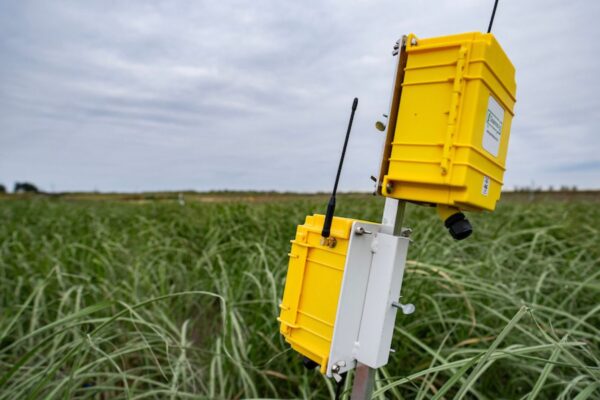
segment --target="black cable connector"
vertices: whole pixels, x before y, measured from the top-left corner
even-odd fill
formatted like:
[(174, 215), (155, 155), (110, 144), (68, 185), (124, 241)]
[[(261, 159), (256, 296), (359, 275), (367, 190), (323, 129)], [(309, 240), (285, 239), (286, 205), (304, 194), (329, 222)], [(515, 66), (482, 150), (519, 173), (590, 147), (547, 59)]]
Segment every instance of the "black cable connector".
[(448, 230), (452, 237), (456, 240), (461, 240), (465, 239), (471, 235), (473, 231), (472, 227), (470, 223), (463, 213), (459, 212), (448, 217), (445, 222), (445, 226)]
[(302, 359), (302, 363), (305, 368), (309, 370), (313, 370), (319, 366), (319, 364), (309, 358), (305, 356)]

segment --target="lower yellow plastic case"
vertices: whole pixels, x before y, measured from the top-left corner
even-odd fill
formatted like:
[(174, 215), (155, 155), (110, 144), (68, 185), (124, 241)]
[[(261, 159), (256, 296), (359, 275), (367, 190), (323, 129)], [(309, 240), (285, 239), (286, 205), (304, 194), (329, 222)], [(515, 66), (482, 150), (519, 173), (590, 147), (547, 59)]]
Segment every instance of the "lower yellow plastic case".
[(354, 219), (334, 217), (332, 222), (331, 235), (337, 242), (333, 248), (321, 244), (321, 232), (324, 221), (324, 215), (307, 216), (304, 224), (298, 226), (295, 239), (291, 241), (292, 245), (283, 299), (280, 305), (280, 332), (293, 349), (319, 364), (321, 373), (325, 373), (329, 356), (339, 297), (351, 230)]

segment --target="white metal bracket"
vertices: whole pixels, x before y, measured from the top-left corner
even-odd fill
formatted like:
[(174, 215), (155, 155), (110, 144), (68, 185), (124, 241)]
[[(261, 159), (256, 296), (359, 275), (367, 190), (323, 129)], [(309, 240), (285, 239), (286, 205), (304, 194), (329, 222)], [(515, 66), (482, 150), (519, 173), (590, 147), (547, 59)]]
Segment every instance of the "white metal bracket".
[(407, 237), (393, 235), (394, 225), (397, 219), (398, 200), (387, 199), (382, 224), (378, 224), (359, 221), (353, 223), (344, 270), (326, 374), (339, 380), (341, 374), (355, 368), (357, 361), (372, 368), (379, 368), (388, 362), (397, 309), (402, 306), (399, 302), (400, 293), (409, 241)]

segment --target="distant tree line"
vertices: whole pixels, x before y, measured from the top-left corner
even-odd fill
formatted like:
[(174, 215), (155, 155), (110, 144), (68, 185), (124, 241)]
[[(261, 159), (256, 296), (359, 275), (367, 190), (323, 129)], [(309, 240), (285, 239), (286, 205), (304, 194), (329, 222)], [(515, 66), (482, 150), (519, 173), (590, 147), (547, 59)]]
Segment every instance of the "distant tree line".
[(577, 186), (571, 186), (563, 185), (556, 189), (551, 185), (546, 189), (540, 186), (539, 187), (531, 186), (524, 186), (520, 187), (515, 185), (514, 192), (522, 192), (520, 193), (527, 192), (556, 192), (554, 191), (563, 192), (577, 192), (578, 190)]
[(38, 193), (39, 191), (37, 187), (33, 184), (28, 182), (16, 182), (14, 188), (14, 193)]
[[(16, 182), (14, 186), (13, 192), (16, 193), (39, 193), (39, 188), (38, 190), (37, 186), (32, 183), (28, 182)], [(3, 194), (7, 193), (7, 189), (5, 185), (1, 184), (0, 185), (0, 193)]]

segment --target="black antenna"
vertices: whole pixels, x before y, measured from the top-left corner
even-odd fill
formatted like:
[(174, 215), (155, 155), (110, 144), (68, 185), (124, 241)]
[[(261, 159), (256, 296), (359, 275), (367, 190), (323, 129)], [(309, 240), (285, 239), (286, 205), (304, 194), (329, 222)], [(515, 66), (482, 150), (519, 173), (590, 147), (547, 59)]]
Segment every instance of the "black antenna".
[(495, 1), (491, 17), (488, 28), (487, 33), (490, 33), (493, 23), (497, 7), (498, 3), (498, 0), (495, 0)]
[(336, 194), (340, 176), (349, 137), (355, 113), (358, 103), (358, 98), (354, 98), (352, 106), (352, 110), (347, 130), (343, 147), (339, 164), (332, 194), (329, 200), (325, 219), (321, 235), (324, 238), (328, 238), (330, 235), (331, 226), (336, 204)]

